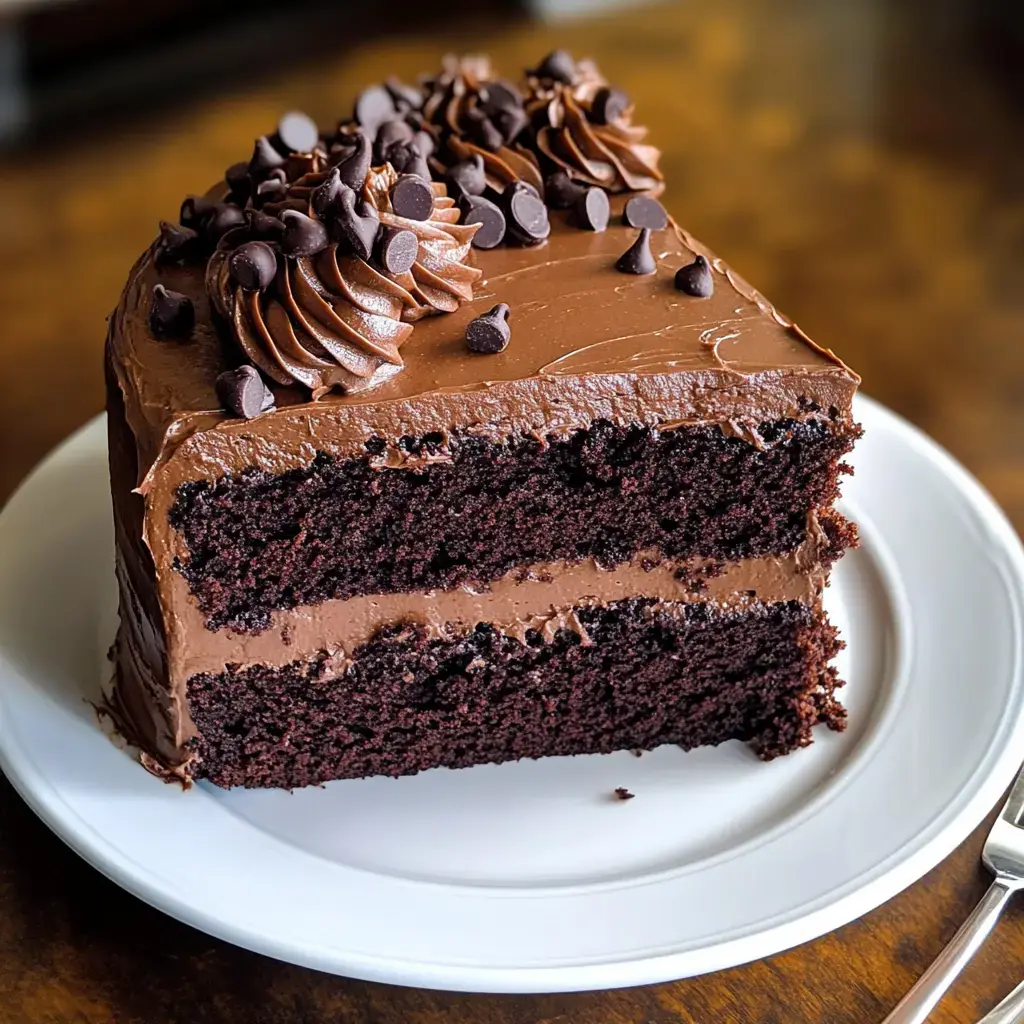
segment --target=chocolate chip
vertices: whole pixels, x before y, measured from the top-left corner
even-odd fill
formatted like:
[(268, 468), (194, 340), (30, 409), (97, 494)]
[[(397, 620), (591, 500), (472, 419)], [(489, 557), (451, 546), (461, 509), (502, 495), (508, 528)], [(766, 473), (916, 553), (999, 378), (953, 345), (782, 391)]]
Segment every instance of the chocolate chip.
[(380, 85), (373, 85), (364, 90), (356, 100), (354, 111), (355, 121), (372, 137), (382, 123), (394, 117), (396, 113), (394, 101), (385, 87)]
[(502, 196), (509, 234), (514, 240), (524, 245), (538, 244), (550, 235), (550, 226), (547, 209), (534, 188), (523, 182), (517, 181), (507, 186)]
[(499, 353), (507, 347), (510, 337), (510, 329), (508, 324), (509, 308), (507, 304), (501, 303), (468, 323), (465, 334), (467, 347), (474, 352), (489, 354)]
[(547, 205), (555, 209), (567, 209), (572, 207), (586, 191), (587, 187), (571, 180), (564, 170), (557, 170), (548, 176), (545, 182), (545, 197)]
[(186, 295), (166, 289), (163, 284), (157, 284), (152, 288), (149, 316), (150, 330), (156, 338), (177, 338), (189, 336), (194, 326), (195, 313), (192, 301)]
[(264, 179), (269, 171), (283, 165), (285, 161), (285, 157), (281, 155), (266, 136), (260, 136), (255, 141), (253, 154), (248, 165), (249, 172), (253, 179), (258, 181)]
[(498, 112), (523, 108), (524, 103), (522, 95), (517, 87), (506, 79), (488, 81), (481, 91), (481, 97), (484, 108), (490, 115)]
[(422, 92), (416, 87), (404, 83), (394, 76), (390, 76), (384, 81), (384, 86), (397, 109), (418, 109), (423, 106), (424, 97)]
[(297, 111), (291, 111), (282, 116), (277, 126), (277, 139), (280, 143), (281, 148), (288, 153), (311, 153), (319, 141), (319, 132), (315, 122), (304, 113)]
[(367, 136), (360, 132), (353, 136), (354, 146), (353, 152), (338, 164), (338, 170), (342, 182), (350, 188), (357, 190), (361, 189), (364, 183), (371, 164), (372, 150), (371, 144)]
[(480, 226), (472, 240), (472, 244), (475, 248), (484, 249), (494, 248), (502, 242), (506, 233), (506, 219), (501, 209), (494, 203), (484, 197), (466, 194), (459, 201), (463, 224), (479, 224)]
[(412, 140), (413, 145), (425, 161), (436, 151), (436, 143), (432, 134), (428, 130), (420, 129), (415, 134)]
[(408, 272), (416, 261), (418, 253), (418, 239), (413, 231), (385, 225), (381, 227), (378, 233), (375, 246), (375, 255), (378, 263), (390, 274), (397, 275)]
[(594, 123), (602, 125), (617, 122), (628, 109), (630, 104), (628, 96), (620, 90), (603, 87), (595, 93), (591, 106), (589, 118)]
[(160, 221), (160, 235), (155, 255), (156, 261), (161, 264), (181, 263), (197, 257), (200, 253), (202, 248), (198, 234), (192, 228), (176, 225), (166, 221)]
[(415, 133), (411, 126), (403, 120), (395, 118), (384, 123), (378, 129), (374, 144), (375, 159), (378, 164), (385, 162), (388, 148), (391, 144), (398, 142), (412, 142)]
[(181, 225), (199, 230), (204, 218), (213, 208), (215, 204), (203, 197), (193, 196), (188, 196), (182, 203), (180, 210), (179, 221)]
[(482, 195), (486, 188), (486, 179), (482, 157), (478, 154), (474, 154), (471, 158), (454, 164), (446, 171), (445, 179), (451, 192), (457, 198), (463, 194), (472, 195)]
[(656, 270), (656, 262), (651, 252), (650, 245), (650, 228), (641, 228), (639, 235), (630, 247), (618, 260), (615, 265), (616, 269), (623, 273), (639, 275), (653, 274)]
[(404, 174), (398, 178), (391, 190), (390, 197), (393, 210), (400, 217), (418, 221), (428, 220), (433, 210), (433, 191), (429, 182), (418, 176), (410, 174)]
[(268, 239), (279, 240), (284, 231), (284, 223), (279, 218), (255, 209), (246, 209), (245, 213), (248, 231), (250, 235), (260, 239)]
[(713, 294), (714, 288), (714, 282), (712, 272), (707, 260), (703, 255), (697, 255), (693, 263), (681, 267), (677, 272), (674, 279), (675, 287), (679, 290), (694, 297), (707, 298)]
[(636, 796), (625, 787), (616, 787), (614, 791), (615, 797), (619, 800), (624, 801), (632, 799)]
[(241, 226), (245, 223), (245, 215), (239, 207), (228, 203), (218, 203), (205, 213), (201, 222), (201, 231), (204, 237), (212, 242), (216, 242), (228, 231)]
[(250, 196), (252, 191), (252, 183), (249, 173), (249, 166), (243, 162), (231, 165), (225, 172), (225, 180), (229, 188), (231, 201), (243, 206)]
[(317, 216), (325, 222), (328, 218), (328, 213), (336, 203), (344, 186), (341, 179), (340, 172), (337, 167), (332, 167), (321, 184), (314, 189), (310, 196), (310, 205)]
[(356, 193), (350, 189), (344, 189), (339, 196), (332, 215), (330, 223), (332, 236), (351, 253), (363, 260), (370, 260), (379, 225), (379, 216), (375, 208), (365, 200), (356, 198)]
[(386, 158), (396, 172), (416, 175), (427, 180), (431, 177), (429, 167), (425, 158), (415, 144), (411, 141), (396, 141), (387, 147)]
[(608, 197), (604, 190), (598, 187), (590, 187), (580, 196), (575, 205), (575, 211), (577, 224), (584, 229), (600, 232), (607, 228), (610, 218), (610, 205)]
[(216, 392), (226, 410), (237, 416), (247, 419), (253, 419), (261, 413), (271, 411), (275, 406), (273, 393), (266, 387), (257, 369), (250, 365), (243, 365), (234, 370), (222, 372), (216, 379)]
[(325, 249), (329, 243), (328, 233), (323, 223), (295, 210), (285, 210), (280, 217), (286, 226), (281, 241), (282, 252), (287, 256), (296, 257), (311, 256)]
[(270, 202), (274, 203), (284, 201), (288, 193), (288, 186), (286, 182), (277, 178), (270, 178), (257, 184), (253, 200), (258, 207)]
[(229, 258), (228, 265), (231, 278), (246, 291), (263, 291), (275, 280), (277, 269), (277, 257), (273, 249), (263, 241), (253, 241), (238, 247)]
[(544, 58), (533, 73), (537, 78), (548, 79), (570, 85), (574, 80), (576, 75), (576, 63), (570, 54), (564, 50), (555, 50)]
[(522, 108), (511, 108), (499, 111), (492, 115), (492, 122), (501, 134), (506, 143), (511, 143), (529, 123), (529, 118)]
[(623, 217), (624, 223), (628, 226), (639, 229), (662, 230), (668, 226), (668, 216), (662, 204), (657, 200), (648, 196), (634, 196), (628, 200), (625, 206)]
[(494, 124), (484, 111), (474, 107), (466, 114), (467, 126), (467, 135), (472, 141), (488, 151), (495, 152), (503, 146), (505, 141), (504, 135)]

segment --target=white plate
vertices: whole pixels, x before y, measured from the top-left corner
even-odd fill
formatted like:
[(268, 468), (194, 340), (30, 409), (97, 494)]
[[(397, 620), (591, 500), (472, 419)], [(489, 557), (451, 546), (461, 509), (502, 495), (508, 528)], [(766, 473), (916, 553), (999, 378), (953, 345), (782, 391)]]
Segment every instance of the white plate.
[[(932, 442), (876, 403), (860, 398), (856, 411), (866, 429), (843, 505), (861, 527), (864, 546), (841, 562), (827, 601), (850, 646), (842, 657), (851, 727), (841, 736), (820, 729), (811, 749), (762, 765), (738, 742), (686, 754), (669, 746), (637, 759), (628, 753), (429, 772), (413, 778), (343, 782), (300, 792), (223, 792), (202, 784), (186, 794), (153, 778), (102, 733), (90, 706), (114, 623), (111, 525), (102, 420), (92, 422), (41, 464), (0, 516), (0, 765), (40, 817), (95, 867), (154, 906), (216, 936), (272, 956), (324, 970), (387, 982), (464, 990), (552, 991), (650, 983), (729, 967), (806, 941), (863, 914), (918, 878), (961, 842), (1000, 796), (1024, 751), (1021, 627), (1024, 557), (1013, 530), (976, 482)], [(618, 785), (636, 794), (628, 803), (611, 798)]]

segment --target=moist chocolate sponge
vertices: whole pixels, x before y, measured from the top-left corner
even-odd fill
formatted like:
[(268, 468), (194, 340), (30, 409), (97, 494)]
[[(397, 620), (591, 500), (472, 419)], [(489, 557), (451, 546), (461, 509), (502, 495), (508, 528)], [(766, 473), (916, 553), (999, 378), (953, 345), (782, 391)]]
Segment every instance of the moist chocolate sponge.
[(839, 683), (827, 663), (841, 646), (831, 625), (797, 602), (753, 606), (741, 612), (716, 611), (703, 604), (665, 606), (648, 599), (629, 599), (598, 608), (576, 610), (587, 632), (586, 644), (577, 633), (560, 629), (550, 643), (530, 631), (525, 644), (484, 624), (456, 640), (430, 639), (418, 627), (387, 627), (353, 653), (352, 661), (331, 671), (327, 655), (275, 669), (258, 666), (190, 678), (188, 702), (199, 734), (191, 745), (199, 757), (193, 772), (221, 786), (301, 787), (331, 779), (377, 775), (399, 776), (438, 766), (456, 767), (552, 755), (653, 748), (666, 742), (688, 748), (735, 739), (748, 741), (767, 759), (810, 743), (812, 727), (820, 722), (842, 729), (846, 714), (832, 696)]
[(526, 435), (502, 444), (466, 434), (403, 439), (401, 447), (407, 456), (437, 458), (421, 469), (374, 468), (385, 442), (370, 441), (366, 457), (341, 461), (322, 452), (309, 467), (271, 476), (261, 471), (180, 486), (169, 518), (188, 543), (189, 555), (179, 568), (212, 628), (261, 631), (274, 610), (369, 593), (395, 593), (489, 582), (530, 563), (591, 557), (608, 566), (622, 563), (642, 549), (655, 548), (671, 558), (698, 556), (720, 561), (791, 551), (804, 539), (808, 511), (831, 504), (837, 495), (838, 462), (859, 435), (825, 420), (781, 421), (760, 425), (763, 448), (707, 425), (686, 426), (663, 432), (599, 421), (567, 438), (543, 443)]

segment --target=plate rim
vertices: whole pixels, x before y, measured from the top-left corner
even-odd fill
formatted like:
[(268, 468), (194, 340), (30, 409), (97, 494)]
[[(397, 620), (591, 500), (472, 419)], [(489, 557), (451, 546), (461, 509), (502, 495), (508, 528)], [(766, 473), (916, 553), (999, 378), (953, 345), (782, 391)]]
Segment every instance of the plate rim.
[[(605, 963), (590, 955), (583, 964), (555, 963), (543, 966), (498, 966), (401, 960), (340, 950), (335, 956), (321, 944), (279, 940), (212, 915), (163, 889), (149, 867), (132, 861), (71, 807), (5, 725), (5, 704), (0, 690), (0, 768), (35, 814), (82, 858), (108, 878), (160, 911), (214, 936), (259, 953), (323, 971), (390, 984), (475, 992), (538, 993), (640, 985), (702, 974), (773, 955), (823, 935), (876, 908), (912, 884), (957, 848), (1003, 795), (1020, 763), (1018, 753), (1024, 741), (1024, 708), (1011, 720), (1004, 719), (993, 737), (1002, 739), (986, 777), (979, 779), (982, 763), (962, 787), (974, 789), (954, 818), (943, 825), (940, 811), (920, 834), (929, 837), (908, 855), (905, 844), (873, 867), (874, 877), (863, 883), (859, 877), (812, 902), (810, 910), (793, 919), (695, 949), (614, 955)], [(966, 500), (998, 544), (1008, 584), (1014, 584), (1019, 598), (1024, 591), (1024, 547), (1005, 514), (976, 478), (940, 445), (903, 417), (865, 395), (857, 395), (857, 405), (871, 409), (871, 418), (884, 417), (915, 452), (939, 471)], [(45, 457), (11, 495), (0, 517), (58, 457), (96, 427), (102, 413), (75, 431)], [(1020, 657), (1015, 665), (1016, 688), (1022, 688)], [(1021, 625), (1014, 619), (1018, 653)]]

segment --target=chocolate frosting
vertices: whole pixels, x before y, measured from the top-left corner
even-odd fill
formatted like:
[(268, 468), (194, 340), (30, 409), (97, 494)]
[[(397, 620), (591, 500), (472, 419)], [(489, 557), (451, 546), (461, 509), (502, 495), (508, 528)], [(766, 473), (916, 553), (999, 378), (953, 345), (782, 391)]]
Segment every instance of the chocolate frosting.
[[(489, 59), (484, 56), (459, 57), (449, 54), (444, 58), (442, 71), (435, 77), (424, 81), (426, 96), (422, 111), (425, 118), (442, 132), (444, 145), (439, 156), (446, 157), (449, 163), (466, 160), (478, 155), (482, 159), (487, 184), (499, 193), (511, 182), (521, 180), (530, 184), (543, 194), (543, 177), (536, 155), (518, 140), (508, 139), (493, 149), (474, 142), (474, 117), (487, 117), (488, 90), (496, 81)], [(516, 95), (519, 89), (506, 83), (501, 83), (504, 89)], [(523, 127), (527, 121), (524, 113)]]
[[(459, 211), (441, 183), (433, 183), (433, 208), (428, 220), (418, 221), (400, 217), (392, 209), (389, 195), (398, 175), (388, 163), (367, 173), (361, 196), (377, 211), (382, 225), (413, 231), (418, 240), (417, 257), (410, 271), (394, 275), (331, 244), (314, 255), (278, 259), (277, 277), (266, 291), (245, 290), (233, 281), (229, 267), (230, 254), (251, 236), (245, 228), (225, 235), (207, 265), (206, 282), (213, 308), (228, 326), (242, 351), (262, 372), (280, 385), (300, 384), (311, 390), (314, 400), (337, 386), (348, 393), (368, 390), (393, 376), (404, 367), (399, 350), (412, 332), (412, 322), (432, 313), (455, 311), (461, 302), (470, 301), (481, 271), (465, 263), (478, 225), (459, 225)], [(326, 171), (312, 171), (290, 184), (285, 201), (265, 205), (262, 212), (271, 216), (295, 208), (315, 219), (317, 215), (310, 198), (327, 177)]]
[(604, 188), (610, 192), (641, 191), (657, 188), (664, 181), (658, 167), (661, 151), (643, 141), (648, 129), (632, 124), (632, 107), (627, 107), (618, 118), (606, 124), (597, 123), (593, 115), (595, 97), (607, 84), (591, 60), (577, 61), (573, 82), (565, 83), (531, 73), (527, 79), (526, 108), (536, 131), (536, 147), (541, 154), (566, 171), (570, 178)]

